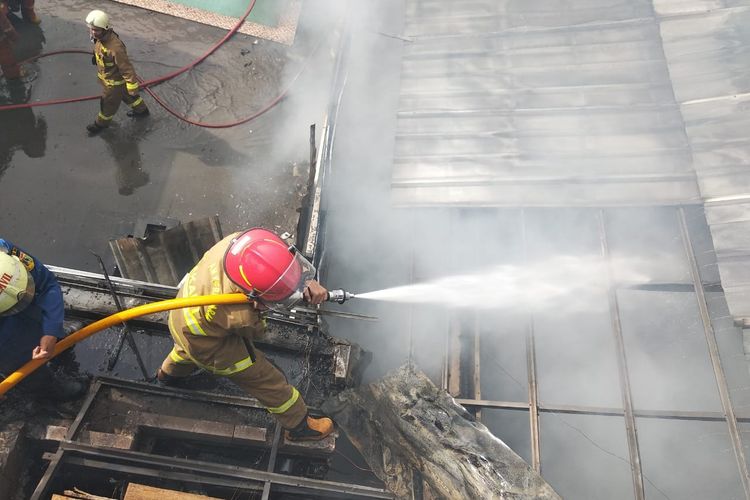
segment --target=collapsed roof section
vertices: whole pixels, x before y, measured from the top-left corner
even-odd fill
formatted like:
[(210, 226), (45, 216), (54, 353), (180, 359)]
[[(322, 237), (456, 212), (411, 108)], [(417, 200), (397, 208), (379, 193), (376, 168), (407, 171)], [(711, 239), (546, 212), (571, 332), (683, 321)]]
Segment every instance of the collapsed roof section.
[(435, 386), (426, 375), (407, 365), (374, 383), (345, 391), (325, 403), (324, 410), (333, 416), (367, 460), (379, 478), (400, 498), (480, 498), (561, 499), (539, 474), (534, 471), (522, 458), (496, 437), (444, 391)]
[(218, 498), (225, 498), (262, 493), (266, 499), (269, 492), (282, 493), (292, 498), (391, 498), (390, 494), (381, 489), (322, 480), (328, 470), (328, 459), (335, 449), (335, 435), (315, 443), (288, 443), (267, 411), (252, 399), (186, 391), (177, 391), (115, 379), (101, 378), (94, 384), (75, 421), (66, 428), (48, 426), (40, 438), (50, 441), (59, 440), (59, 447), (55, 453), (46, 456), (51, 463), (28, 498), (45, 499), (53, 492), (79, 489), (111, 498), (135, 483), (171, 489), (176, 496), (178, 491), (189, 491)]

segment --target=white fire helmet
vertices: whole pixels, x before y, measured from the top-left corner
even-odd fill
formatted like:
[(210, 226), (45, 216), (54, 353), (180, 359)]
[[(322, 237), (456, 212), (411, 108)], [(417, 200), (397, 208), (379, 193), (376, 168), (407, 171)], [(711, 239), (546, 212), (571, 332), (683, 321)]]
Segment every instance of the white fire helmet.
[(89, 27), (102, 29), (107, 30), (111, 28), (110, 24), (109, 17), (106, 13), (100, 10), (93, 10), (86, 16), (86, 22)]
[(0, 316), (5, 316), (15, 314), (25, 309), (34, 298), (35, 290), (34, 279), (17, 257), (0, 252)]

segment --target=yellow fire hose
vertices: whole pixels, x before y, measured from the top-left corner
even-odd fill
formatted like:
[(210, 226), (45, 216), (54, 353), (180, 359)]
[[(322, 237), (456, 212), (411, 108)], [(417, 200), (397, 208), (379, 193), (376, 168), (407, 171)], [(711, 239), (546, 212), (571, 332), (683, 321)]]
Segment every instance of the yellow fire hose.
[[(55, 357), (82, 340), (100, 331), (134, 318), (180, 308), (210, 305), (239, 304), (249, 302), (248, 296), (240, 293), (211, 295), (172, 299), (146, 304), (119, 312), (94, 322), (86, 326), (56, 343), (54, 351), (51, 357)], [(48, 361), (47, 359), (32, 359), (16, 371), (0, 382), (0, 397), (8, 391), (39, 367)]]

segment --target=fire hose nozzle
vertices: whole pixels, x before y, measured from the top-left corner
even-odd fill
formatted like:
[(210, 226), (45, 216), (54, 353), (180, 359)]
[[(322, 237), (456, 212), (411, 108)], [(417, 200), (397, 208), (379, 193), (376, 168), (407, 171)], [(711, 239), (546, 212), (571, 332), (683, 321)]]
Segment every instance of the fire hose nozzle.
[(348, 300), (355, 297), (355, 294), (346, 291), (342, 289), (338, 289), (334, 290), (328, 290), (328, 296), (327, 301), (342, 304)]

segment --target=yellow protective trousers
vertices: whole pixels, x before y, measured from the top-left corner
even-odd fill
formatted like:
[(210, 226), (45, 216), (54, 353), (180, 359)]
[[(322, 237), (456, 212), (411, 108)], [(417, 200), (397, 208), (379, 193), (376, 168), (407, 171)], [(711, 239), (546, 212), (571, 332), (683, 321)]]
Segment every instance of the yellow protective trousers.
[(97, 116), (95, 123), (101, 127), (108, 127), (110, 124), (120, 105), (123, 101), (132, 108), (136, 114), (141, 114), (148, 111), (147, 107), (141, 96), (137, 94), (132, 95), (127, 92), (125, 82), (123, 81), (112, 83), (105, 82), (100, 79), (103, 90), (100, 102), (100, 111)]
[(214, 359), (237, 359), (232, 363), (223, 362), (219, 365), (214, 361), (194, 359), (180, 344), (189, 343), (190, 339), (175, 333), (170, 323), (170, 330), (176, 341), (174, 348), (164, 360), (161, 369), (168, 375), (175, 377), (185, 377), (198, 368), (202, 368), (211, 373), (227, 377), (249, 395), (257, 399), (275, 416), (284, 428), (291, 429), (300, 423), (307, 413), (307, 407), (298, 390), (289, 384), (284, 374), (269, 361), (262, 352), (256, 349), (250, 340), (236, 336), (212, 339), (217, 343), (213, 355)]

